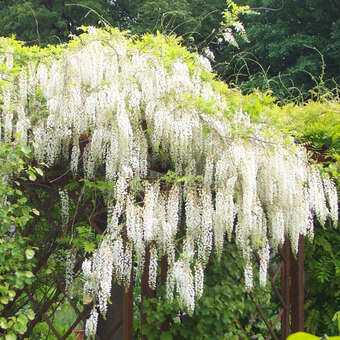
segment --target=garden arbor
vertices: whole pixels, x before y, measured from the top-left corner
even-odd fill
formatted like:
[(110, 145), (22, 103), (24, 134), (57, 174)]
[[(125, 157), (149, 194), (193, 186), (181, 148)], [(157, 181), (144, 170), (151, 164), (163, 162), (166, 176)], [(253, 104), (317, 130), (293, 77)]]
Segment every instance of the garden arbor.
[[(96, 335), (99, 316), (107, 313), (113, 285), (120, 285), (127, 291), (123, 305), (125, 320), (131, 311), (133, 282), (142, 280), (142, 296), (148, 295), (160, 283), (165, 284), (167, 300), (178, 299), (182, 310), (193, 314), (196, 301), (203, 295), (204, 271), (212, 251), (220, 256), (226, 239), (235, 240), (244, 263), (245, 286), (251, 291), (253, 284), (253, 270), (258, 267), (260, 284), (266, 285), (269, 254), (284, 246), (286, 266), (282, 273), (287, 277), (287, 297), (292, 289), (290, 264), (295, 261), (289, 249), (297, 255), (302, 236), (313, 237), (313, 220), (315, 215), (322, 224), (328, 217), (337, 222), (337, 193), (333, 183), (308, 164), (306, 151), (290, 139), (267, 127), (259, 117), (251, 117), (240, 108), (227, 102), (233, 91), (224, 84), (215, 80), (208, 60), (182, 48), (174, 37), (146, 35), (142, 40), (131, 40), (115, 29), (103, 30), (91, 28), (65, 46), (45, 50), (22, 48), (15, 42), (5, 39), (1, 41), (3, 70), (1, 74), (2, 116), (1, 138), (3, 142), (14, 141), (32, 146), (35, 162), (50, 167), (40, 184), (53, 186), (52, 197), (59, 195), (60, 226), (55, 225), (55, 232), (76, 237), (75, 226), (76, 216), (82, 213), (90, 225), (102, 236), (94, 252), (84, 256), (85, 246), (77, 255), (71, 249), (66, 265), (66, 286), (70, 285), (73, 271), (81, 268), (84, 281), (83, 294), (89, 310), (86, 331), (89, 337)], [(101, 191), (99, 202), (93, 211), (80, 203), (82, 199), (91, 201), (84, 193), (86, 188)], [(45, 207), (38, 202), (49, 193), (39, 195), (29, 190), (52, 225), (54, 217), (48, 216), (53, 200), (49, 200)], [(290, 303), (285, 306), (286, 321), (289, 325)], [(74, 182), (84, 184), (76, 195), (71, 188), (77, 188)], [(131, 325), (126, 325), (125, 338), (131, 337)]]

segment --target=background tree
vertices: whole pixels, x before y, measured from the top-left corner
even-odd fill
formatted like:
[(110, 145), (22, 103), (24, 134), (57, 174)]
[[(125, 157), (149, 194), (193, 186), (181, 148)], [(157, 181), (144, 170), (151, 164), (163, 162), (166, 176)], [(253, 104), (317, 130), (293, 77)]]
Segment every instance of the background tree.
[[(184, 44), (194, 49), (201, 51), (208, 46), (215, 56), (215, 70), (229, 83), (235, 83), (248, 93), (257, 88), (264, 90), (271, 89), (279, 99), (301, 101), (311, 97), (318, 98), (329, 89), (334, 89), (339, 79), (338, 71), (340, 66), (339, 61), (340, 14), (338, 10), (340, 4), (338, 0), (331, 1), (313, 0), (263, 0), (259, 1), (251, 0), (236, 0), (235, 4), (239, 6), (247, 5), (256, 11), (259, 15), (242, 15), (241, 19), (245, 26), (249, 41), (238, 39), (239, 48), (226, 42), (221, 31), (221, 23), (223, 19), (223, 11), (227, 8), (228, 2), (217, 0), (207, 2), (198, 0), (174, 1), (170, 2), (158, 0), (141, 1), (138, 5), (123, 1), (117, 0), (111, 10), (123, 13), (124, 24), (119, 26), (128, 28), (135, 33), (154, 32), (158, 30), (167, 33), (174, 33), (184, 38)], [(314, 88), (314, 93), (308, 92)]]
[[(300, 101), (312, 97), (318, 98), (326, 88), (334, 89), (339, 80), (340, 18), (338, 9), (340, 5), (339, 0), (260, 0), (236, 0), (235, 4), (241, 6), (248, 5), (256, 10), (259, 15), (247, 15), (241, 16), (249, 38), (249, 42), (238, 39), (238, 48), (226, 42), (221, 31), (221, 23), (223, 19), (223, 13), (229, 3), (224, 0), (205, 1), (201, 0), (168, 1), (162, 0), (142, 0), (138, 1), (126, 0), (104, 1), (51, 0), (47, 1), (37, 0), (23, 1), (5, 0), (0, 3), (1, 24), (0, 35), (16, 34), (17, 38), (32, 44), (55, 43), (68, 40), (70, 33), (75, 34), (78, 25), (96, 25), (102, 18), (112, 25), (139, 34), (159, 31), (183, 36), (185, 46), (201, 51), (209, 47), (215, 56), (215, 69), (227, 82), (238, 84), (247, 94), (257, 88), (264, 90), (271, 89), (279, 99)], [(309, 91), (314, 88), (314, 93)]]
[(114, 16), (110, 18), (112, 7), (107, 1), (99, 1), (89, 0), (80, 2), (75, 0), (68, 1), (62, 0), (53, 0), (45, 1), (41, 0), (23, 1), (5, 0), (0, 3), (1, 26), (0, 35), (7, 36), (15, 34), (18, 39), (26, 42), (32, 45), (38, 45), (55, 44), (69, 40), (69, 34), (76, 34), (76, 29), (81, 25), (97, 25), (100, 18), (95, 12), (99, 13), (104, 17), (114, 24)]
[(90, 0), (82, 1), (72, 0), (68, 1), (62, 0), (51, 0), (47, 1), (37, 0), (23, 1), (5, 0), (0, 3), (1, 24), (0, 35), (8, 36), (15, 33), (17, 38), (32, 44), (38, 44), (40, 39), (41, 44), (54, 43), (69, 40), (69, 33), (76, 33), (76, 28), (82, 25), (96, 25), (101, 18), (105, 19), (110, 25), (118, 27), (123, 30), (128, 29), (135, 33), (153, 33), (157, 30), (168, 33), (173, 33), (183, 36), (186, 42), (192, 44), (192, 37), (195, 37), (195, 44), (206, 42), (213, 32), (217, 30), (222, 20), (222, 13), (226, 6), (225, 0), (215, 0), (207, 2), (202, 0), (168, 1), (161, 0), (153, 1), (135, 1), (127, 0), (107, 1), (103, 0), (97, 1)]
[(222, 63), (216, 67), (227, 81), (236, 83), (246, 92), (251, 92), (254, 88), (267, 89), (272, 89), (278, 98), (303, 100), (314, 95), (308, 91), (317, 86), (320, 92), (322, 87), (334, 88), (339, 80), (340, 15), (339, 11), (340, 1), (305, 0), (301, 1), (293, 0), (273, 0), (251, 1), (237, 0), (236, 3), (240, 5), (246, 4), (256, 9), (259, 14), (255, 16), (245, 16), (243, 20), (250, 42), (246, 43), (240, 41), (240, 49), (227, 45), (218, 55), (218, 60)]

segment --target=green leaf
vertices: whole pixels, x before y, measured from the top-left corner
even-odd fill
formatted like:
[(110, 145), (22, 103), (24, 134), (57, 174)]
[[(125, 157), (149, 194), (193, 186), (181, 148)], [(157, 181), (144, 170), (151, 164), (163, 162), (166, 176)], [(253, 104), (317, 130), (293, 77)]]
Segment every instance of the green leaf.
[(21, 151), (26, 155), (28, 155), (31, 151), (31, 149), (29, 147), (25, 146), (21, 146)]
[(25, 254), (27, 259), (32, 259), (34, 257), (35, 253), (33, 249), (29, 248), (25, 250)]
[(0, 298), (0, 303), (5, 305), (8, 304), (9, 300), (8, 297), (3, 296), (1, 297)]
[(27, 317), (23, 314), (21, 314), (17, 317), (17, 321), (22, 324), (26, 325), (28, 321)]
[(40, 213), (37, 209), (33, 208), (31, 211), (36, 215), (39, 216), (40, 214)]
[(29, 178), (31, 181), (35, 181), (37, 177), (36, 176), (35, 174), (31, 173), (29, 174)]
[(17, 338), (17, 337), (14, 333), (10, 332), (12, 333), (7, 333), (9, 334), (5, 335), (5, 340), (16, 340)]
[(291, 335), (286, 339), (289, 340), (320, 340), (320, 338), (310, 334), (302, 332), (298, 332)]
[(8, 293), (9, 296), (12, 300), (14, 298), (16, 294), (14, 290), (9, 290)]
[(8, 327), (6, 319), (3, 317), (1, 317), (0, 320), (0, 328), (5, 329), (9, 328)]
[(29, 278), (33, 278), (34, 276), (34, 274), (30, 271), (26, 271), (25, 274), (26, 277)]
[(88, 242), (84, 242), (84, 250), (89, 253), (93, 252), (95, 249), (95, 244)]
[(27, 329), (27, 325), (19, 322), (18, 322), (16, 323), (15, 323), (13, 328), (15, 329), (13, 330), (20, 334), (24, 334), (25, 333)]
[(20, 334), (24, 334), (26, 332), (27, 328), (27, 319), (24, 315), (20, 314), (16, 321), (17, 321), (14, 325), (13, 327), (14, 331)]
[(35, 168), (37, 167), (34, 168), (38, 175), (39, 174), (41, 176), (43, 176), (43, 171), (39, 168)]
[(83, 297), (83, 304), (90, 304), (92, 302), (93, 298), (86, 294), (84, 294)]
[(31, 308), (27, 313), (27, 317), (29, 320), (33, 320), (35, 316), (35, 313), (34, 312)]

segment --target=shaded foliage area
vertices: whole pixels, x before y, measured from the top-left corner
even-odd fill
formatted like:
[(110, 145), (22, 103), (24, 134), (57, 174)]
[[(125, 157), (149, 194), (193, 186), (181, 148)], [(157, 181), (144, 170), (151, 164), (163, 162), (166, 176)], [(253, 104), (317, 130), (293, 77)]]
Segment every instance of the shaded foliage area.
[(250, 43), (245, 43), (241, 41), (239, 50), (228, 45), (218, 57), (222, 64), (218, 68), (227, 81), (235, 82), (246, 92), (251, 92), (254, 88), (267, 89), (272, 89), (277, 97), (286, 99), (295, 99), (302, 101), (314, 95), (308, 91), (316, 86), (321, 85), (333, 89), (339, 81), (339, 75), (338, 71), (340, 66), (339, 56), (340, 18), (339, 9), (340, 1), (305, 0), (301, 1), (293, 0), (282, 1), (278, 0), (249, 1), (237, 0), (237, 4), (246, 4), (256, 9), (259, 15), (243, 17), (243, 21), (247, 31)]
[(306, 267), (306, 299), (305, 312), (306, 316), (305, 329), (314, 334), (323, 334), (334, 335), (338, 333), (337, 325), (332, 318), (339, 309), (340, 301), (340, 238), (338, 230), (328, 226), (323, 229), (320, 225), (316, 230), (315, 239), (313, 243), (306, 243), (305, 252), (307, 260), (305, 265)]
[(193, 41), (191, 36), (195, 36), (195, 45), (206, 41), (211, 34), (213, 29), (217, 30), (222, 19), (222, 12), (225, 7), (225, 0), (215, 0), (207, 2), (202, 0), (186, 1), (137, 1), (127, 0), (108, 1), (102, 0), (98, 1), (56, 0), (44, 1), (38, 0), (24, 1), (20, 2), (11, 0), (1, 1), (0, 7), (1, 21), (0, 35), (8, 36), (15, 33), (17, 38), (32, 44), (44, 44), (63, 42), (69, 39), (69, 33), (76, 34), (76, 28), (82, 25), (97, 25), (102, 20), (123, 30), (128, 29), (135, 33), (153, 33), (157, 30), (168, 33), (173, 33), (183, 36), (188, 44)]
[[(149, 340), (163, 339), (161, 340), (230, 339), (234, 340), (247, 338), (251, 336), (257, 339), (263, 339), (268, 330), (260, 315), (256, 311), (256, 304), (260, 304), (269, 321), (273, 323), (277, 316), (279, 304), (274, 297), (271, 301), (270, 285), (261, 288), (257, 287), (250, 293), (245, 290), (242, 263), (239, 258), (239, 252), (234, 243), (226, 243), (220, 260), (216, 260), (216, 256), (211, 256), (206, 272), (206, 278), (203, 297), (198, 301), (194, 314), (190, 316), (182, 312), (178, 312), (178, 304), (165, 302), (162, 298), (165, 294), (164, 287), (157, 288), (156, 297), (148, 299), (143, 306), (146, 313), (148, 324), (142, 329), (139, 318), (135, 318), (135, 331), (137, 335), (144, 334)], [(271, 269), (272, 273), (277, 265), (275, 259)], [(275, 327), (277, 332), (279, 327)]]
[[(44, 172), (44, 179), (40, 176), (41, 172), (34, 174), (25, 180), (25, 173), (17, 172), (19, 189), (15, 189), (16, 185), (7, 187), (9, 197), (6, 209), (2, 209), (1, 221), (0, 246), (1, 261), (0, 266), (0, 338), (11, 340), (27, 336), (31, 339), (56, 339), (45, 319), (52, 320), (55, 329), (61, 334), (65, 334), (77, 317), (74, 312), (63, 292), (71, 298), (71, 303), (81, 311), (83, 310), (82, 292), (82, 279), (79, 272), (82, 261), (86, 255), (91, 253), (95, 248), (100, 236), (96, 234), (94, 225), (101, 224), (103, 211), (102, 201), (100, 193), (103, 187), (101, 183), (79, 182), (66, 176), (61, 179), (68, 181), (67, 185), (62, 181), (52, 182), (61, 170), (56, 168), (50, 168)], [(66, 224), (62, 217), (62, 204), (58, 193), (61, 189), (70, 190), (69, 203), (69, 220)], [(11, 157), (20, 170), (25, 170), (24, 166), (29, 169), (29, 165), (21, 159), (21, 153), (10, 147)], [(16, 230), (10, 233), (10, 224), (14, 223)], [(24, 146), (25, 156), (29, 155), (29, 149)], [(3, 153), (3, 146), (0, 150), (0, 160)], [(73, 263), (69, 264), (70, 255), (73, 259)], [(97, 231), (101, 232), (99, 226)]]
[[(143, 33), (148, 32), (153, 33), (157, 30), (169, 34), (174, 33), (183, 37), (186, 45), (206, 47), (207, 43), (218, 31), (222, 17), (222, 11), (226, 8), (226, 4), (224, 0), (214, 0), (209, 2), (200, 0), (190, 0), (180, 1), (151, 0), (147, 1), (143, 1), (140, 6), (135, 6), (134, 11), (128, 11), (132, 14), (128, 15), (134, 19), (129, 28), (135, 33)], [(118, 0), (116, 4), (118, 8), (122, 5), (123, 1)]]
[(262, 90), (271, 89), (276, 97), (285, 102), (290, 100), (302, 102), (308, 98), (318, 98), (330, 89), (335, 89), (339, 79), (339, 48), (340, 26), (339, 1), (305, 0), (261, 0), (235, 0), (236, 5), (248, 5), (259, 14), (241, 16), (250, 42), (238, 38), (239, 49), (224, 41), (221, 31), (222, 13), (227, 7), (226, 1), (216, 0), (207, 2), (199, 0), (173, 1), (154, 0), (142, 1), (138, 4), (117, 0), (112, 9), (122, 14), (120, 27), (128, 28), (134, 33), (155, 32), (159, 30), (165, 33), (174, 33), (183, 37), (185, 46), (201, 51), (208, 46), (215, 56), (214, 64), (217, 72), (225, 81), (237, 84), (246, 93), (252, 92), (256, 87)]
[(98, 13), (114, 24), (117, 19), (111, 11), (112, 7), (109, 3), (103, 0), (99, 1), (92, 0), (80, 2), (76, 0), (67, 1), (63, 0), (53, 0), (45, 1), (41, 0), (25, 1), (3, 0), (0, 4), (0, 10), (1, 24), (0, 35), (9, 36), (14, 33), (18, 39), (26, 42), (31, 45), (38, 45), (55, 44), (69, 40), (69, 34), (76, 34), (76, 29), (81, 25), (97, 25), (100, 18), (96, 13)]
[(227, 7), (226, 0), (215, 0), (211, 1), (195, 0), (176, 1), (154, 0), (79, 1), (51, 0), (47, 1), (35, 0), (18, 2), (11, 0), (5, 0), (0, 3), (0, 35), (16, 34), (18, 39), (26, 41), (31, 44), (47, 44), (67, 41), (70, 34), (76, 34), (76, 27), (83, 25), (97, 25), (99, 21), (139, 34), (161, 32), (182, 36), (187, 47), (201, 52), (208, 46), (215, 56), (214, 64), (217, 72), (225, 81), (237, 84), (246, 94), (257, 88), (262, 90), (271, 89), (279, 100), (286, 102), (290, 100), (301, 102), (309, 97), (317, 98), (330, 88), (337, 94), (336, 86), (339, 81), (340, 17), (338, 9), (340, 5), (339, 0), (284, 0), (235, 0), (236, 5), (250, 5), (259, 15), (245, 15), (240, 17), (247, 31), (250, 43), (238, 38), (239, 48), (228, 44), (223, 38), (221, 23), (223, 19), (223, 12)]
[[(23, 191), (23, 185), (19, 182), (24, 182), (36, 178), (36, 173), (41, 171), (40, 169), (29, 167), (27, 163), (30, 151), (28, 147), (15, 146), (8, 144), (0, 145), (0, 172), (1, 176), (0, 183), (0, 256), (1, 260), (0, 265), (0, 337), (9, 340), (16, 339), (16, 334), (25, 334), (28, 322), (34, 318), (34, 312), (30, 307), (21, 301), (15, 310), (8, 309), (7, 307), (15, 299), (17, 291), (32, 285), (34, 278), (33, 270), (35, 262), (34, 256), (37, 248), (33, 247), (29, 237), (29, 231), (27, 227), (29, 223), (35, 220), (33, 217), (39, 214), (38, 210), (32, 208), (26, 196)], [(14, 179), (10, 177), (9, 173), (15, 176)]]

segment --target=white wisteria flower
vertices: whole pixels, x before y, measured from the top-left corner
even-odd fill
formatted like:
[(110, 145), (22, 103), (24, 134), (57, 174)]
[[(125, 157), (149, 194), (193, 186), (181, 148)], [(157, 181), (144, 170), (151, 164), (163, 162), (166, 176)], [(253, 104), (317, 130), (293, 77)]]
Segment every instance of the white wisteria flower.
[[(106, 230), (98, 247), (91, 258), (85, 260), (82, 266), (85, 281), (84, 293), (92, 298), (94, 307), (86, 324), (86, 333), (90, 336), (95, 334), (99, 312), (105, 314), (113, 282), (129, 287), (133, 268), (141, 277), (147, 252), (150, 251), (149, 284), (152, 289), (157, 286), (158, 257), (166, 256), (168, 260), (167, 296), (170, 300), (177, 295), (183, 308), (193, 314), (196, 300), (201, 297), (203, 290), (204, 270), (214, 247), (218, 256), (222, 252), (224, 240), (234, 235), (245, 264), (245, 283), (247, 290), (253, 287), (254, 268), (251, 255), (256, 250), (260, 259), (260, 284), (265, 284), (270, 252), (275, 250), (289, 237), (294, 253), (298, 252), (299, 237), (313, 235), (313, 219), (317, 218), (322, 224), (328, 219), (338, 222), (338, 203), (335, 185), (309, 165), (305, 149), (296, 145), (284, 146), (279, 135), (271, 140), (260, 125), (252, 122), (249, 115), (240, 108), (235, 114), (229, 108), (227, 99), (207, 74), (212, 70), (208, 58), (192, 55), (189, 67), (185, 60), (164, 58), (157, 53), (143, 51), (117, 31), (108, 32), (91, 27), (82, 42), (65, 51), (58, 57), (42, 63), (32, 60), (11, 84), (1, 87), (2, 105), (0, 143), (12, 141), (16, 131), (20, 131), (21, 139), (33, 146), (36, 159), (50, 166), (64, 166), (75, 175), (91, 179), (101, 175), (112, 189), (105, 197), (108, 217)], [(69, 221), (69, 202), (66, 190), (60, 190), (62, 223), (65, 229)], [(25, 105), (28, 95), (38, 111), (44, 112), (44, 117), (31, 119)], [(231, 30), (226, 29), (223, 33), (225, 40), (237, 45)], [(177, 180), (165, 180), (164, 174), (170, 169)], [(13, 67), (13, 58), (8, 54), (4, 61), (8, 68)], [(234, 26), (238, 32), (243, 33), (242, 26)], [(242, 137), (245, 130), (247, 138)]]

